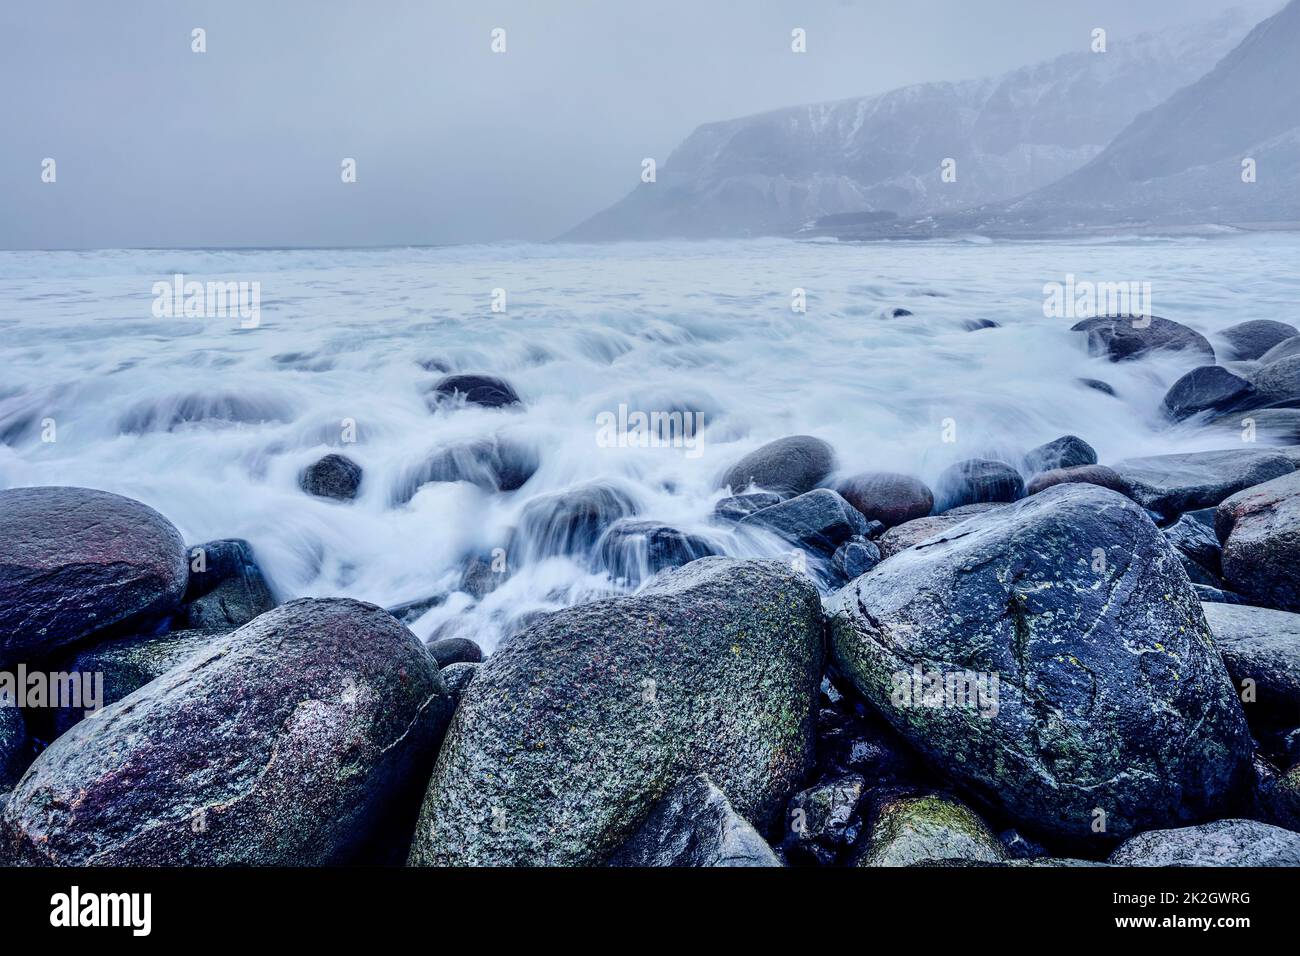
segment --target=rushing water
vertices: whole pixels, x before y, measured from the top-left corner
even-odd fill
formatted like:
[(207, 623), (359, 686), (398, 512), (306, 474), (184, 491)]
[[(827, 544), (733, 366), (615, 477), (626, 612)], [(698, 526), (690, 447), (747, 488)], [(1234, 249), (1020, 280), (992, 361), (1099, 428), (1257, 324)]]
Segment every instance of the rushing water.
[[(1150, 282), (1153, 311), (1207, 333), (1250, 318), (1300, 319), (1300, 239), (1287, 234), (1196, 239), (1034, 243), (947, 242), (850, 245), (769, 240), (593, 246), (517, 245), (377, 250), (0, 252), (0, 485), (76, 484), (142, 499), (170, 518), (192, 544), (219, 537), (247, 537), (280, 597), (347, 594), (387, 606), (454, 590), (466, 558), (505, 543), (529, 499), (594, 479), (608, 479), (634, 502), (639, 514), (699, 534), (728, 554), (785, 553), (776, 540), (741, 539), (709, 522), (719, 474), (742, 454), (769, 440), (796, 432), (820, 436), (836, 447), (843, 474), (872, 468), (912, 472), (929, 481), (956, 459), (988, 454), (1012, 455), (1067, 432), (1083, 436), (1106, 462), (1135, 455), (1226, 446), (1224, 434), (1163, 423), (1158, 402), (1180, 369), (1175, 358), (1114, 365), (1087, 355), (1070, 318), (1044, 315), (1044, 283), (1079, 280)], [(412, 625), (423, 637), (459, 631), (490, 647), (522, 617), (622, 586), (589, 562), (553, 557), (527, 561), (481, 602), (456, 592)], [(541, 467), (519, 491), (493, 494), (467, 483), (427, 484), (404, 504), (398, 492), (406, 476), (437, 448), (494, 435), (533, 447)], [(260, 282), (260, 325), (242, 329), (239, 318), (155, 318), (153, 285), (178, 273), (192, 279)], [(695, 447), (607, 447), (597, 423), (623, 405), (632, 411), (701, 412), (705, 426)], [(431, 409), (424, 399), (438, 367), (504, 376), (523, 398), (523, 410)], [(349, 505), (307, 496), (297, 486), (302, 468), (331, 450), (346, 453), (366, 470), (359, 498)], [(1077, 384), (1084, 377), (1109, 381), (1118, 398)], [(807, 313), (790, 309), (795, 288), (807, 290)], [(493, 313), (493, 289), (506, 290), (507, 313)], [(966, 323), (985, 318), (1001, 327), (967, 332)]]

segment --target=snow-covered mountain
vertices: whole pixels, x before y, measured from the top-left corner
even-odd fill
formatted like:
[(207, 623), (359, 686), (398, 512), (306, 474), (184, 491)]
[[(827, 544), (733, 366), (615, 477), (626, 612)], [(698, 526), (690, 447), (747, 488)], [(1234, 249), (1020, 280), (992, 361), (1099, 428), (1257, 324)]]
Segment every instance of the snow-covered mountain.
[[(627, 197), (576, 227), (564, 238), (578, 240), (732, 236), (787, 232), (819, 217), (876, 213), (878, 218), (955, 210), (1018, 196), (1045, 186), (1085, 166), (1138, 115), (1204, 75), (1248, 33), (1255, 18), (1239, 9), (1215, 19), (1156, 34), (1108, 38), (1108, 52), (1080, 51), (997, 77), (958, 83), (925, 83), (867, 97), (786, 109), (699, 126), (657, 170), (657, 182), (638, 185)], [(956, 161), (956, 181), (943, 182), (941, 165), (948, 157)]]

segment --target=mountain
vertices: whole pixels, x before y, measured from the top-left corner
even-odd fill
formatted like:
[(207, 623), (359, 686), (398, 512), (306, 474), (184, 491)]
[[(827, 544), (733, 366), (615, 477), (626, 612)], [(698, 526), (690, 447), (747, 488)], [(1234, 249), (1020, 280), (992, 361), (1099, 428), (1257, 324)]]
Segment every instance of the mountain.
[[(1204, 75), (1245, 36), (1254, 20), (1235, 9), (1212, 21), (1126, 39), (1110, 36), (1107, 53), (1077, 52), (989, 79), (915, 85), (872, 96), (781, 110), (700, 126), (659, 166), (656, 183), (641, 184), (620, 202), (588, 219), (562, 238), (573, 241), (750, 235), (789, 232), (819, 217), (872, 215), (877, 220), (956, 210), (1018, 196), (1055, 182), (1093, 160), (1135, 117)], [(939, 164), (948, 157), (956, 159), (956, 182), (942, 182)]]

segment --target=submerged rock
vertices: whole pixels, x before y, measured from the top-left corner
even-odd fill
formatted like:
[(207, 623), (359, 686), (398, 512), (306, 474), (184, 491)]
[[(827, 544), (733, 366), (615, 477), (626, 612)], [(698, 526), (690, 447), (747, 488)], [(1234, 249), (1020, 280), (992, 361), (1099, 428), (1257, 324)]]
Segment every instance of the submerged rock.
[(958, 860), (994, 864), (1009, 860), (1010, 856), (997, 837), (976, 813), (956, 799), (937, 794), (889, 797), (874, 808), (869, 840), (864, 851), (854, 864), (861, 867), (913, 866), (928, 861)]
[(636, 585), (666, 569), (683, 565), (701, 557), (717, 554), (715, 547), (701, 536), (687, 533), (657, 522), (632, 519), (620, 519), (608, 528), (597, 543), (595, 561), (597, 567), (608, 570), (612, 578)]
[(827, 557), (832, 556), (838, 547), (856, 536), (865, 536), (869, 526), (862, 514), (837, 493), (828, 489), (816, 489), (748, 515), (738, 523), (741, 528), (766, 530), (775, 533), (795, 547)]
[(781, 495), (768, 492), (756, 492), (747, 494), (732, 496), (721, 499), (715, 506), (713, 514), (714, 518), (722, 521), (737, 522), (754, 512), (778, 503), (783, 500)]
[(1188, 511), (1215, 506), (1236, 492), (1294, 471), (1296, 466), (1284, 455), (1264, 450), (1229, 449), (1225, 450), (1164, 455), (1129, 459), (1117, 463), (1113, 468), (1130, 486), (1133, 498), (1144, 507), (1169, 517)]
[(845, 479), (836, 486), (836, 490), (869, 521), (874, 520), (889, 528), (930, 514), (934, 506), (934, 495), (927, 485), (913, 476), (884, 472), (867, 472)]
[(1199, 333), (1179, 323), (1159, 317), (1102, 316), (1079, 321), (1070, 331), (1086, 333), (1089, 353), (1104, 356), (1115, 362), (1137, 359), (1156, 351), (1184, 353), (1201, 364), (1209, 364), (1215, 362), (1215, 353), (1207, 339)]
[(763, 490), (787, 496), (799, 495), (814, 489), (824, 481), (835, 468), (835, 455), (830, 445), (823, 440), (805, 435), (782, 438), (764, 445), (745, 456), (724, 474), (719, 487), (729, 487), (733, 493), (744, 493), (752, 484)]
[(1091, 484), (1110, 489), (1126, 496), (1130, 494), (1130, 487), (1112, 468), (1100, 465), (1085, 465), (1075, 467), (1049, 470), (1035, 475), (1027, 485), (1027, 494), (1032, 496), (1058, 484), (1075, 483)]
[(1101, 380), (1090, 378), (1079, 378), (1076, 381), (1085, 387), (1113, 397), (1116, 395), (1115, 389), (1107, 383)]
[(197, 425), (220, 426), (262, 424), (270, 422), (286, 422), (292, 420), (293, 412), (288, 403), (275, 395), (253, 395), (240, 392), (202, 392), (190, 394), (179, 394), (143, 401), (135, 405), (120, 418), (118, 426), (122, 434), (142, 434), (152, 432), (171, 432), (183, 427)]
[(1254, 360), (1262, 358), (1268, 351), (1287, 339), (1300, 335), (1300, 331), (1288, 324), (1273, 320), (1251, 320), (1231, 326), (1220, 333), (1221, 337), (1227, 341), (1230, 349), (1230, 358), (1237, 360)]
[(409, 862), (422, 865), (586, 865), (602, 862), (640, 828), (654, 805), (685, 776), (705, 771), (726, 795), (738, 813), (759, 828), (771, 824), (812, 764), (813, 711), (822, 670), (821, 602), (812, 583), (778, 563), (707, 557), (664, 574), (639, 594), (584, 604), (549, 614), (496, 649), (465, 691), (430, 782)]
[[(1210, 424), (1224, 430), (1234, 432), (1233, 438), (1238, 441), (1253, 440), (1263, 442), (1300, 443), (1300, 408), (1257, 408), (1213, 418)], [(1278, 448), (1277, 452), (1284, 453), (1284, 449)]]
[(936, 508), (941, 513), (969, 504), (1013, 502), (1025, 496), (1025, 483), (1017, 470), (1004, 462), (986, 459), (969, 459), (952, 465), (940, 474), (935, 486)]
[(1293, 472), (1234, 494), (1219, 505), (1215, 517), (1216, 534), (1223, 543), (1222, 566), (1224, 579), (1238, 592), (1254, 604), (1291, 611), (1300, 611), (1300, 472)]
[(0, 491), (0, 667), (42, 656), (103, 629), (170, 613), (177, 605), (186, 587), (187, 565), (183, 541), (174, 526), (152, 508), (131, 499), (100, 491), (71, 487), (33, 487)]
[(1087, 442), (1073, 435), (1066, 435), (1032, 449), (1024, 457), (1024, 467), (1027, 474), (1034, 475), (1049, 471), (1096, 465), (1098, 460), (1097, 453)]
[(1220, 365), (1198, 367), (1186, 373), (1173, 384), (1164, 397), (1162, 407), (1164, 414), (1173, 421), (1182, 421), (1204, 412), (1229, 412), (1252, 407), (1257, 401), (1257, 389), (1246, 379)]
[(363, 475), (362, 467), (348, 457), (333, 453), (323, 457), (309, 466), (300, 474), (299, 483), (303, 491), (310, 495), (344, 501), (356, 499)]
[(14, 791), (0, 819), (0, 840), (20, 862), (61, 865), (166, 866), (189, 865), (321, 865), (354, 861), (381, 824), (407, 815), (407, 800), (424, 780), (451, 706), (435, 663), (416, 638), (378, 607), (344, 599), (304, 599), (285, 604), (191, 656), (154, 681), (68, 731), (41, 754)]
[(1247, 716), (1285, 725), (1300, 723), (1300, 614), (1244, 605), (1205, 603), (1203, 609), (1216, 645), (1223, 656), (1229, 674), (1241, 695), (1248, 685), (1251, 692), (1242, 701)]
[(500, 437), (495, 437), (459, 443), (439, 450), (417, 466), (405, 472), (394, 487), (392, 500), (397, 504), (407, 503), (425, 484), (447, 482), (467, 482), (492, 493), (516, 491), (529, 481), (539, 468), (540, 460), (535, 449), (525, 444)]
[(849, 846), (857, 839), (860, 823), (858, 812), (865, 791), (866, 783), (863, 775), (851, 773), (843, 776), (827, 778), (795, 795), (787, 808), (786, 850), (822, 863), (830, 862), (838, 852)]
[[(1108, 837), (1120, 837), (1154, 824), (1202, 818), (1236, 799), (1246, 782), (1251, 745), (1242, 710), (1177, 557), (1141, 509), (1118, 494), (1089, 484), (1060, 485), (1010, 507), (970, 519), (948, 533), (894, 556), (844, 589), (832, 600), (832, 651), (836, 669), (939, 771), (1031, 834), (1085, 844), (1099, 839), (1091, 828), (1098, 807), (1106, 814)], [(923, 695), (914, 680), (917, 667), (926, 681), (963, 693)]]
[(1256, 821), (1241, 819), (1224, 819), (1198, 826), (1147, 831), (1126, 841), (1109, 856), (1108, 862), (1114, 865), (1155, 867), (1160, 866), (1300, 866), (1300, 833)]
[(638, 832), (610, 856), (609, 865), (625, 867), (772, 867), (781, 865), (771, 848), (757, 831), (733, 809), (725, 795), (702, 773), (688, 778), (670, 790), (656, 805)]
[(498, 408), (522, 405), (521, 400), (513, 387), (504, 380), (493, 376), (477, 374), (456, 374), (447, 376), (436, 382), (426, 397), (426, 402), (434, 409), (461, 403), (488, 408)]
[(188, 549), (189, 572), (182, 610), (177, 616), (177, 628), (229, 632), (275, 607), (275, 601), (248, 542), (242, 539), (223, 539), (205, 543)]
[(531, 558), (542, 558), (560, 555), (587, 555), (607, 528), (619, 519), (636, 515), (636, 504), (628, 493), (612, 485), (593, 483), (537, 497), (526, 503), (520, 518), (521, 546)]

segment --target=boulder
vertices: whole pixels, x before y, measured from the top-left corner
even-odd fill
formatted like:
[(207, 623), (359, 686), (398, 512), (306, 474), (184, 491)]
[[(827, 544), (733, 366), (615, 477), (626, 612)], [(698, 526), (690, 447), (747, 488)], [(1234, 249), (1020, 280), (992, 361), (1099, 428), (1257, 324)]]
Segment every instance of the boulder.
[[(885, 561), (831, 598), (833, 658), (837, 671), (935, 767), (1029, 834), (1086, 844), (1100, 839), (1091, 829), (1096, 808), (1106, 812), (1108, 837), (1122, 837), (1152, 824), (1201, 819), (1240, 796), (1248, 774), (1251, 742), (1242, 710), (1177, 557), (1140, 507), (1114, 492), (1084, 483), (1054, 487), (1015, 505), (969, 519), (960, 526)], [(932, 684), (948, 692), (931, 695)]]
[(1107, 861), (1113, 865), (1153, 867), (1184, 866), (1210, 866), (1217, 867), (1240, 866), (1300, 866), (1300, 833), (1256, 821), (1241, 819), (1224, 819), (1196, 826), (1148, 831), (1128, 839), (1111, 854)]
[(1300, 472), (1294, 472), (1238, 492), (1222, 501), (1215, 514), (1216, 533), (1223, 544), (1222, 564), (1223, 577), (1233, 589), (1253, 604), (1290, 611), (1300, 611)]
[(1113, 386), (1101, 380), (1090, 378), (1079, 378), (1076, 381), (1085, 387), (1102, 393), (1112, 397), (1116, 396), (1116, 392)]
[(1186, 373), (1171, 386), (1163, 399), (1162, 410), (1167, 417), (1174, 421), (1181, 421), (1205, 412), (1225, 413), (1253, 407), (1258, 401), (1257, 389), (1249, 381), (1220, 365), (1198, 367)]
[(707, 557), (665, 573), (636, 595), (596, 601), (548, 614), (501, 645), (480, 668), (463, 695), (429, 784), (409, 862), (419, 865), (588, 865), (602, 862), (640, 829), (655, 804), (684, 777), (707, 772), (742, 817), (765, 830), (812, 766), (813, 711), (823, 667), (820, 600), (812, 582), (779, 563)]
[(1265, 354), (1260, 357), (1259, 361), (1262, 366), (1271, 364), (1300, 354), (1300, 339), (1294, 338), (1288, 338), (1280, 342), (1268, 350)]
[(344, 501), (356, 499), (363, 475), (362, 467), (351, 459), (341, 454), (332, 453), (324, 456), (303, 470), (299, 478), (299, 484), (303, 491), (310, 495)]
[(830, 863), (838, 853), (856, 841), (861, 823), (858, 811), (867, 785), (862, 774), (852, 774), (830, 777), (794, 795), (787, 809), (786, 820), (787, 837), (785, 843), (787, 851), (820, 863)]
[(1024, 457), (1024, 468), (1027, 474), (1034, 475), (1049, 471), (1096, 465), (1098, 460), (1096, 451), (1086, 442), (1076, 436), (1066, 435), (1032, 449)]
[(631, 496), (620, 488), (608, 484), (592, 483), (533, 498), (526, 504), (521, 514), (519, 527), (520, 547), (528, 558), (538, 559), (559, 555), (587, 555), (607, 528), (619, 519), (635, 515), (637, 508)]
[(456, 663), (479, 663), (483, 659), (481, 649), (477, 643), (467, 638), (449, 638), (437, 641), (428, 645), (428, 649), (440, 669)]
[(440, 667), (440, 673), (449, 693), (457, 703), (464, 690), (473, 679), (476, 674), (480, 664), (471, 662), (457, 662)]
[(411, 633), (378, 607), (346, 599), (304, 599), (287, 603), (212, 644), (91, 719), (82, 721), (45, 749), (20, 782), (0, 818), (0, 839), (22, 863), (78, 866), (323, 865), (354, 861), (383, 821), (406, 817), (408, 796), (423, 783), (451, 706), (433, 659)]
[(832, 556), (832, 566), (844, 581), (851, 580), (873, 568), (881, 559), (881, 553), (878, 545), (869, 539), (857, 536), (839, 546)]
[(747, 494), (726, 497), (718, 501), (714, 508), (713, 517), (719, 521), (738, 522), (747, 515), (780, 502), (783, 498), (778, 494), (767, 492), (756, 492)]
[(1096, 464), (1049, 470), (1035, 475), (1027, 485), (1027, 494), (1032, 496), (1058, 484), (1079, 483), (1098, 485), (1128, 496), (1130, 492), (1128, 484), (1110, 467)]
[(1257, 407), (1300, 408), (1300, 353), (1276, 360), (1264, 365), (1251, 376), (1252, 383), (1257, 391)]
[(1240, 694), (1249, 679), (1253, 693), (1243, 701), (1247, 717), (1258, 717), (1267, 722), (1292, 726), (1300, 722), (1300, 614), (1245, 605), (1205, 603), (1203, 609), (1216, 645), (1221, 653), (1231, 677)]
[(20, 778), (30, 762), (31, 746), (22, 712), (13, 701), (5, 702), (0, 691), (0, 793), (7, 792)]
[(683, 565), (701, 557), (716, 554), (717, 550), (712, 543), (698, 535), (690, 534), (660, 523), (635, 519), (621, 519), (612, 524), (603, 534), (597, 544), (594, 560), (597, 568), (607, 570), (613, 578), (634, 586), (666, 569)]
[(1226, 449), (1228, 450), (1173, 454), (1129, 459), (1116, 463), (1114, 469), (1130, 487), (1133, 499), (1146, 508), (1169, 517), (1188, 511), (1215, 506), (1236, 492), (1294, 471), (1296, 466), (1284, 455), (1266, 450)]
[(229, 632), (273, 608), (275, 601), (248, 542), (241, 539), (222, 539), (191, 547), (188, 552), (189, 570), (183, 604), (174, 626), (186, 629)]
[(878, 521), (887, 528), (929, 515), (933, 509), (934, 497), (929, 487), (913, 476), (884, 472), (869, 472), (856, 475), (840, 482), (836, 487), (837, 492), (869, 520)]
[(536, 472), (541, 461), (535, 449), (520, 442), (496, 436), (490, 438), (458, 443), (439, 450), (417, 466), (409, 469), (400, 477), (393, 489), (392, 499), (395, 504), (406, 504), (426, 484), (448, 482), (468, 482), (489, 492), (507, 492), (519, 490)]
[(1251, 320), (1231, 326), (1219, 334), (1229, 345), (1229, 358), (1237, 360), (1256, 360), (1262, 358), (1268, 351), (1287, 339), (1300, 335), (1300, 331), (1288, 324), (1273, 320)]
[(1215, 362), (1215, 353), (1207, 339), (1199, 333), (1179, 323), (1159, 317), (1101, 316), (1082, 320), (1072, 327), (1071, 331), (1086, 333), (1089, 353), (1106, 357), (1113, 362), (1138, 359), (1157, 351), (1184, 353), (1189, 360), (1199, 364), (1211, 364)]
[(508, 382), (493, 376), (477, 374), (456, 374), (446, 376), (436, 382), (426, 397), (427, 404), (434, 409), (460, 404), (473, 405), (488, 408), (498, 408), (522, 405), (521, 400), (515, 390)]
[(1004, 863), (1011, 858), (997, 837), (977, 814), (958, 800), (939, 794), (924, 794), (888, 797), (873, 809), (870, 833), (866, 848), (854, 863), (860, 867), (890, 867), (915, 865), (928, 861), (960, 860), (991, 864)]
[(889, 530), (878, 541), (883, 560), (932, 537), (944, 534), (973, 516), (1006, 507), (1007, 503), (985, 503), (955, 508), (941, 514), (907, 522)]
[(935, 487), (936, 509), (941, 513), (969, 504), (1013, 502), (1025, 496), (1025, 484), (1018, 471), (1004, 462), (986, 459), (970, 459), (953, 464), (939, 475)]
[(187, 567), (183, 542), (175, 527), (157, 512), (139, 502), (106, 492), (72, 487), (31, 487), (0, 491), (0, 667), (39, 657), (103, 629), (170, 614), (176, 607), (186, 587)]
[(733, 493), (745, 492), (751, 485), (784, 496), (795, 496), (814, 489), (824, 481), (835, 468), (835, 455), (830, 445), (823, 440), (805, 435), (799, 435), (779, 439), (762, 446), (745, 456), (724, 474), (719, 487), (729, 487)]
[(610, 866), (633, 867), (773, 867), (782, 865), (771, 848), (758, 832), (734, 810), (725, 796), (704, 773), (689, 777), (674, 787), (657, 803), (638, 832), (613, 853), (608, 862)]
[(750, 514), (739, 522), (739, 527), (747, 529), (761, 529), (773, 532), (797, 548), (831, 558), (838, 547), (856, 536), (865, 537), (868, 530), (867, 522), (863, 515), (836, 492), (829, 489), (816, 489)]
[[(1221, 548), (1213, 530), (1209, 525), (1186, 513), (1177, 522), (1161, 531), (1169, 542), (1178, 552), (1192, 580), (1208, 575), (1212, 579), (1199, 582), (1215, 586), (1221, 573)], [(1198, 575), (1194, 573), (1197, 568), (1202, 572)], [(1187, 568), (1190, 563), (1196, 568)]]
[[(464, 592), (479, 600), (496, 590), (509, 576), (507, 562), (497, 560), (490, 555), (470, 556), (464, 566), (456, 590)], [(399, 617), (404, 623), (408, 623), (407, 619)]]

